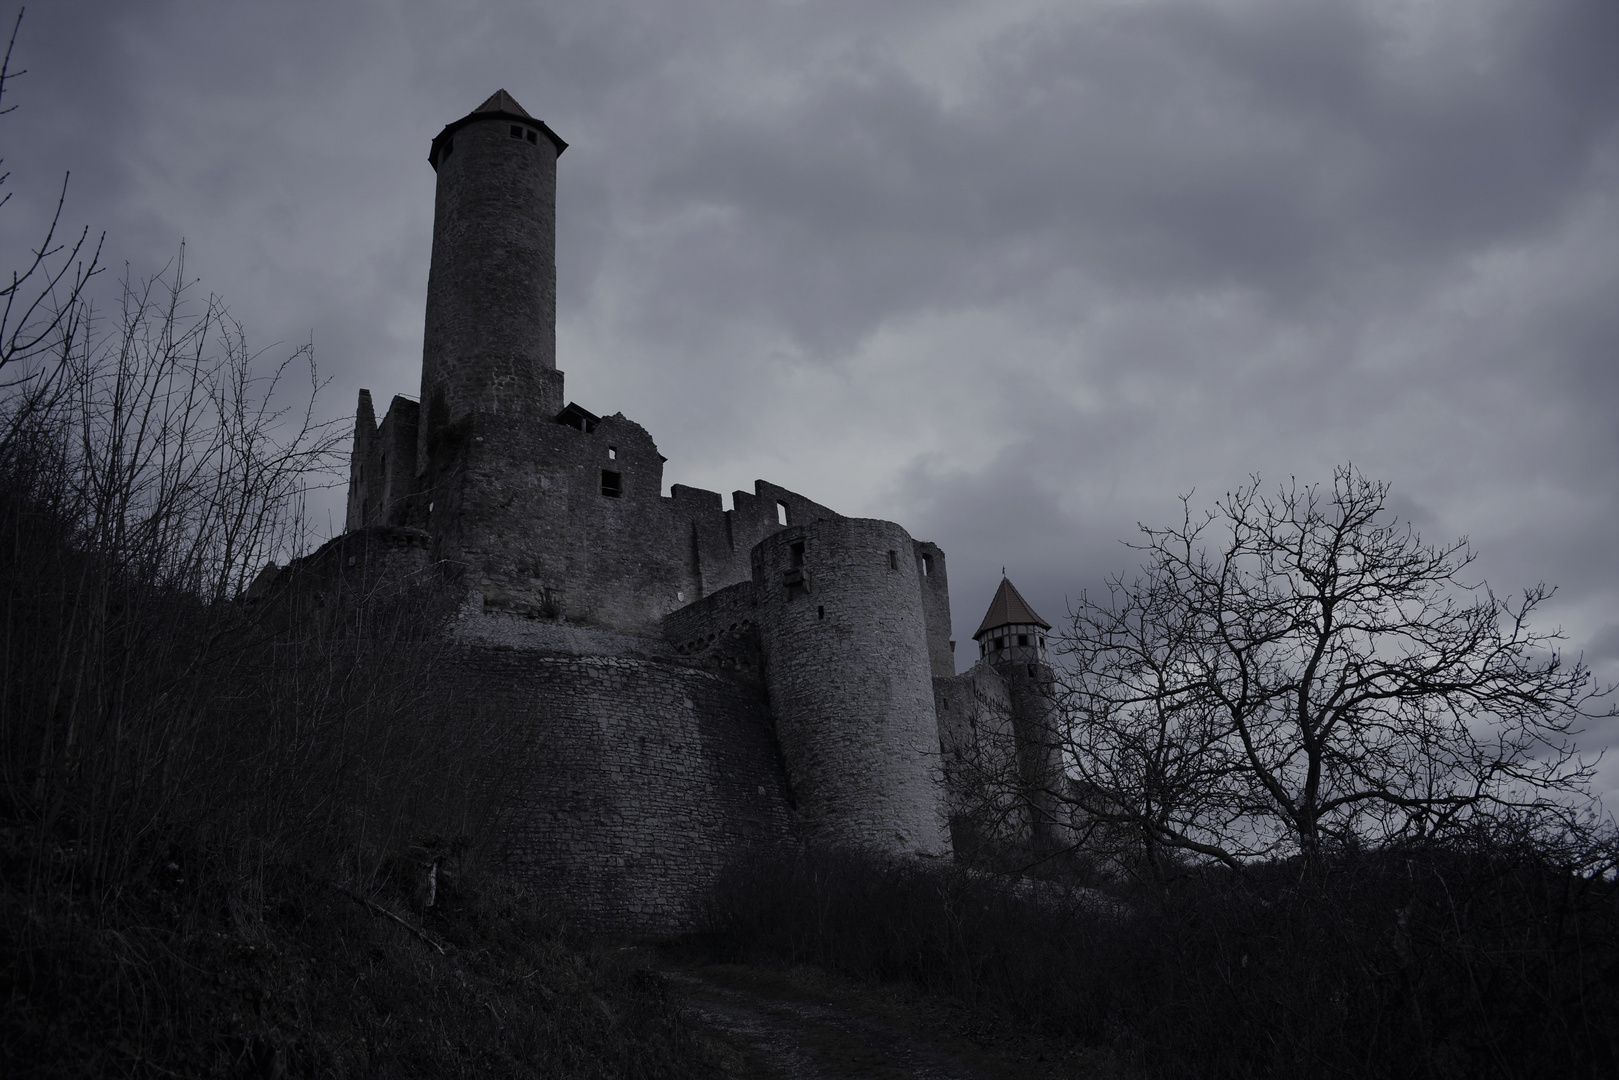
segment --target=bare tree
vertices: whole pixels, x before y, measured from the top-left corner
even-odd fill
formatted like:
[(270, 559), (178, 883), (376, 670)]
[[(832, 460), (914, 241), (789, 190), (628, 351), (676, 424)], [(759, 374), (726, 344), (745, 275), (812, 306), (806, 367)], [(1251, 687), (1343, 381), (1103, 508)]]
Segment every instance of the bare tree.
[(1137, 577), (1112, 579), (1105, 603), (1083, 597), (1063, 636), (1065, 748), (1074, 776), (1063, 794), (1082, 820), (1128, 830), (1152, 867), (1174, 852), (1236, 864), (1251, 856), (1300, 854), (1313, 865), (1329, 847), (1440, 835), (1498, 811), (1575, 822), (1595, 763), (1579, 757), (1571, 740), (1606, 695), (1580, 660), (1569, 662), (1554, 648), (1562, 635), (1531, 630), (1529, 618), (1552, 592), (1541, 584), (1507, 600), (1463, 576), (1475, 557), (1465, 539), (1431, 547), (1387, 511), (1388, 487), (1347, 466), (1336, 471), (1331, 490), (1294, 483), (1270, 497), (1260, 496), (1258, 478), (1198, 517), (1184, 498), (1180, 526), (1143, 529), (1145, 564)]
[[(51, 354), (64, 355), (83, 332), (85, 309), (80, 302), (91, 279), (99, 272), (99, 260), (104, 234), (90, 247), (88, 226), (83, 228), (77, 238), (64, 241), (59, 237), (69, 175), (64, 174), (56, 205), (41, 241), (31, 249), (24, 266), (12, 270), (9, 282), (0, 286), (0, 388), (7, 384), (6, 368)], [(25, 8), (18, 10), (0, 67), (0, 116), (10, 112), (17, 106), (2, 105), (9, 82), (27, 72), (12, 69), (13, 51)], [(0, 187), (11, 177), (0, 158)], [(0, 208), (10, 202), (10, 191), (0, 195)]]

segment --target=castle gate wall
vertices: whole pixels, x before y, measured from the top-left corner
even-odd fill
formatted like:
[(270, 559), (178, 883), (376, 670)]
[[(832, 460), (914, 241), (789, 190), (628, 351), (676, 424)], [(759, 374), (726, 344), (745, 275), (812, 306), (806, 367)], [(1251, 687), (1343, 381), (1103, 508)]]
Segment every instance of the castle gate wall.
[(760, 680), (654, 660), (603, 656), (547, 656), (530, 649), (473, 645), (458, 651), (458, 676), (480, 707), (519, 730), (526, 750), (514, 765), (520, 782), (501, 827), (509, 864), (531, 886), (589, 926), (605, 931), (657, 934), (687, 930), (698, 921), (702, 897), (725, 867), (762, 849), (778, 850), (793, 843), (791, 813)]
[(780, 530), (754, 548), (753, 576), (770, 703), (801, 826), (807, 839), (903, 854), (947, 855), (950, 850), (944, 814), (938, 738), (922, 602), (911, 538), (896, 524), (868, 519), (836, 518)]

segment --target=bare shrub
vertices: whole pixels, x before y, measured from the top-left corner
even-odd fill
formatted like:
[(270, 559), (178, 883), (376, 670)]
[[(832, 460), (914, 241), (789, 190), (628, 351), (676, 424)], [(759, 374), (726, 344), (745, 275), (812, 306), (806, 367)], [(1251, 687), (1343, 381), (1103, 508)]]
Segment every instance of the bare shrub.
[(719, 887), (703, 948), (718, 960), (816, 965), (872, 982), (902, 981), (970, 1005), (993, 1031), (1027, 1029), (1097, 1049), (1153, 1077), (1491, 1077), (1610, 1075), (1619, 1064), (1619, 1042), (1610, 1019), (1619, 1009), (1619, 992), (1609, 974), (1619, 962), (1619, 847), (1573, 833), (1552, 845), (1541, 825), (1479, 824), (1468, 832), (1372, 852), (1334, 853), (1315, 874), (1302, 879), (1295, 864), (1266, 864), (1242, 873), (1208, 865), (1154, 888), (1103, 895), (939, 866), (883, 862), (848, 853), (822, 852), (741, 867)]

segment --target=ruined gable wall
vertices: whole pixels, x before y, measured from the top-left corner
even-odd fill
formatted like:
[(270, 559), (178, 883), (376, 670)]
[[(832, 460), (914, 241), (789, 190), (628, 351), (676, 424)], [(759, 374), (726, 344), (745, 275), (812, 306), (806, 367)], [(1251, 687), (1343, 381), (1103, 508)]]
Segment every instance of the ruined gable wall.
[(369, 520), (376, 524), (399, 525), (408, 524), (406, 502), (414, 493), (417, 477), (417, 463), (419, 406), (415, 401), (396, 394), (377, 432), (377, 472), (380, 479), (379, 489), (372, 494), (375, 500), (368, 510)]
[(359, 393), (353, 439), (351, 450), (345, 525), (345, 532), (357, 530), (371, 524), (367, 519), (367, 503), (372, 498), (371, 490), (379, 472), (377, 464), (377, 428), (371, 396), (368, 390), (361, 389)]
[(951, 619), (946, 562), (942, 549), (932, 542), (916, 541), (913, 546), (923, 609), (928, 651), (932, 673), (936, 677), (947, 677), (955, 674), (955, 665), (953, 643), (950, 639)]

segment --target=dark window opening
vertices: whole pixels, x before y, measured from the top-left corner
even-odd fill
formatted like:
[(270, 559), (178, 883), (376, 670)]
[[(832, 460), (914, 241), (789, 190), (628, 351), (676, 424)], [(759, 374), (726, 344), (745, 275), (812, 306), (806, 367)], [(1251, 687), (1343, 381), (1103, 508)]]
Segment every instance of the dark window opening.
[(824, 619), (825, 615), (825, 611), (824, 606), (818, 606), (817, 611), (817, 619)]
[(509, 127), (510, 137), (521, 139), (523, 136), (523, 129), (519, 126), (513, 125)]
[(927, 554), (923, 554), (921, 559), (922, 571), (924, 576), (931, 576), (932, 562), (931, 556)]
[(570, 402), (555, 418), (557, 422), (586, 433), (594, 431), (600, 418), (575, 404)]
[(616, 498), (622, 496), (622, 475), (618, 472), (607, 470), (601, 470), (601, 492), (604, 496)]
[(803, 541), (797, 541), (790, 544), (790, 565), (794, 567), (800, 567), (804, 565), (804, 559), (805, 545)]
[(1001, 650), (1004, 646), (1005, 638), (994, 638), (994, 649), (997, 651)]
[(784, 526), (788, 524), (788, 511), (786, 502), (778, 501), (777, 506), (777, 516), (779, 525)]
[(526, 132), (527, 141), (532, 144), (537, 144), (537, 132), (530, 130)]
[(893, 571), (898, 571), (897, 551), (891, 549), (888, 553), (889, 570)]
[(1021, 647), (1028, 647), (1028, 635), (1018, 635), (1018, 645)]
[(609, 446), (607, 449), (607, 455), (610, 460), (616, 460), (616, 447)]

